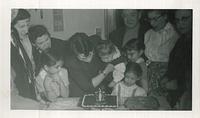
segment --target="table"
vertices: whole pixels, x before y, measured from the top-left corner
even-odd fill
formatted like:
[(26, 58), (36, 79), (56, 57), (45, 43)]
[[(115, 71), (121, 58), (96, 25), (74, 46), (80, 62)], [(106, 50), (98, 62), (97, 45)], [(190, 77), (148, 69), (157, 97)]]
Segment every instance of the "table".
[[(68, 98), (60, 99), (56, 102), (51, 103), (46, 107), (42, 109), (47, 110), (130, 110), (127, 108), (125, 108), (123, 104), (126, 99), (127, 98), (123, 98), (120, 103), (119, 103), (117, 108), (100, 108), (102, 109), (94, 108), (85, 108), (81, 107), (81, 104), (82, 98), (76, 97), (70, 97)], [(170, 106), (169, 105), (164, 98), (160, 97), (162, 98), (158, 98), (158, 103), (159, 101), (160, 106), (158, 110), (170, 110)]]

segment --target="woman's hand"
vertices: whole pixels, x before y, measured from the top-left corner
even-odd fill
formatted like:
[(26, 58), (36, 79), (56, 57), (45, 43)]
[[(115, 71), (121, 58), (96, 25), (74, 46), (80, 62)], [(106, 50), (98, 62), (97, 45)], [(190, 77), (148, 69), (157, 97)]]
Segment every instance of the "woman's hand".
[(105, 75), (109, 74), (109, 73), (114, 71), (114, 65), (110, 64), (108, 64), (104, 70), (103, 73), (107, 74)]

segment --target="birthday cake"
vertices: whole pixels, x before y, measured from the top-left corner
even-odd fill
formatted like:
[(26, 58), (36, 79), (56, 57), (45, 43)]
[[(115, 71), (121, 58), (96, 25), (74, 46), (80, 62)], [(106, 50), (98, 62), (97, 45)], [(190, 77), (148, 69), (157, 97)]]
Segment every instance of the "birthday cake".
[(114, 96), (109, 94), (105, 94), (104, 99), (103, 101), (97, 101), (95, 94), (86, 94), (88, 95), (84, 95), (81, 106), (87, 108), (114, 108), (118, 107), (117, 96)]

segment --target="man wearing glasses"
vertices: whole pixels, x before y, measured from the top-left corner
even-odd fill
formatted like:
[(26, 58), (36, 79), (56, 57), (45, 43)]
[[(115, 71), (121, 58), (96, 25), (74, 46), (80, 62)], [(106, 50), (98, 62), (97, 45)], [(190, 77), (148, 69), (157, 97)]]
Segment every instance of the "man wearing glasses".
[(147, 17), (149, 22), (152, 27), (152, 28), (145, 33), (145, 37), (144, 41), (145, 47), (145, 56), (147, 57), (148, 61), (148, 73), (149, 85), (149, 89), (150, 91), (155, 89), (160, 88), (160, 83), (161, 79), (164, 75), (167, 70), (168, 61), (169, 59), (169, 55), (175, 44), (179, 36), (175, 29), (169, 21), (168, 22), (167, 10), (151, 10), (147, 11)]

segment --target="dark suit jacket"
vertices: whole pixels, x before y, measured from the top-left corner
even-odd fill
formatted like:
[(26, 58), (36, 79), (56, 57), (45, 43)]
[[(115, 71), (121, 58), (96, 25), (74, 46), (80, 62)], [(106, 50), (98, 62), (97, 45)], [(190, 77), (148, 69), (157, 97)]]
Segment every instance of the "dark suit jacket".
[[(27, 98), (35, 99), (36, 97), (35, 93), (34, 82), (29, 83), (29, 81), (28, 77), (29, 77), (25, 62), (24, 61), (21, 55), (20, 54), (19, 49), (17, 45), (18, 44), (14, 45), (13, 44), (12, 42), (11, 45), (11, 51), (10, 49), (11, 53), (10, 52), (11, 56), (11, 65), (14, 70), (16, 74), (16, 78), (14, 79), (14, 83), (15, 83), (17, 90), (18, 88), (19, 95)], [(16, 31), (14, 31), (16, 30), (12, 31), (12, 36), (13, 40), (19, 40), (19, 37)]]
[[(65, 58), (70, 57), (71, 53), (71, 51), (68, 41), (60, 40), (62, 39), (51, 38), (51, 49), (49, 51), (54, 54), (60, 56), (64, 59), (65, 57), (67, 57)], [(42, 64), (41, 60), (42, 52), (41, 52), (35, 48), (34, 49), (33, 53), (36, 66), (36, 77), (39, 73), (40, 69), (41, 69), (43, 64)]]
[(175, 46), (170, 54), (170, 56), (169, 61), (167, 74), (166, 74), (169, 79), (176, 79), (178, 82), (178, 88), (180, 91), (180, 95), (185, 89), (186, 91), (186, 83), (189, 84), (191, 84), (192, 78), (192, 35), (188, 36), (181, 36), (176, 43)]

